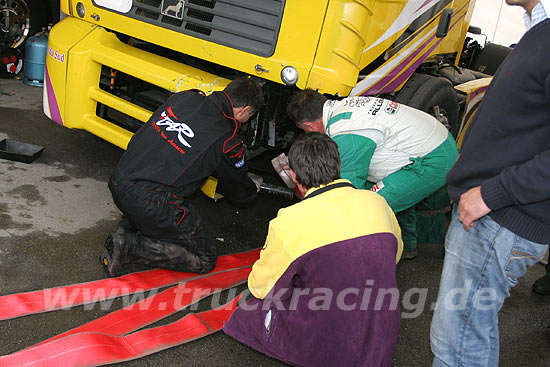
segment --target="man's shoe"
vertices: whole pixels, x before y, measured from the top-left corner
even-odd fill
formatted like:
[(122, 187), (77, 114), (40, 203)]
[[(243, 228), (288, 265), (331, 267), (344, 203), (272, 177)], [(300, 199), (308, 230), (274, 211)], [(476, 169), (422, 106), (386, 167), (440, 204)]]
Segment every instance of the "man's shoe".
[(106, 249), (100, 257), (100, 262), (106, 272), (112, 277), (119, 275), (123, 265), (127, 263), (126, 258), (127, 249), (126, 246), (126, 239), (124, 235), (114, 234), (110, 234), (107, 238), (104, 245)]
[(546, 274), (546, 275), (540, 278), (535, 281), (532, 287), (532, 290), (536, 293), (540, 295), (550, 295), (550, 274)]
[(402, 255), (402, 259), (406, 260), (410, 260), (416, 258), (418, 253), (416, 248), (412, 250), (404, 250)]

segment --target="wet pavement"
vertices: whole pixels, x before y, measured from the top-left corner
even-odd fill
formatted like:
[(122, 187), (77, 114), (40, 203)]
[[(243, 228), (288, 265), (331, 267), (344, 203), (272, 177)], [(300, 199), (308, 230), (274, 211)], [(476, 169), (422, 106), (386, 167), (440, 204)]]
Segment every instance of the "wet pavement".
[[(84, 131), (70, 130), (56, 124), (43, 115), (40, 102), (41, 89), (24, 85), (16, 80), (0, 80), (0, 140), (7, 138), (47, 147), (32, 165), (0, 159), (0, 295), (60, 286), (106, 278), (98, 262), (106, 235), (116, 228), (120, 214), (111, 199), (106, 183), (122, 153), (120, 149)], [(443, 247), (439, 244), (420, 244), (418, 259), (402, 261), (398, 267), (398, 279), (402, 300), (402, 321), (400, 335), (394, 358), (394, 366), (430, 366), (432, 357), (429, 346), (429, 327), (443, 260)], [(501, 355), (500, 366), (550, 366), (550, 297), (537, 296), (531, 292), (531, 283), (544, 273), (544, 266), (536, 265), (520, 280), (500, 314)], [(276, 215), (278, 209), (291, 203), (262, 196), (255, 207), (245, 209), (233, 207), (223, 200), (216, 203), (198, 193), (194, 199), (213, 237), (218, 239), (220, 254), (242, 251), (262, 246), (267, 232), (268, 221)], [(261, 355), (220, 332), (199, 340), (163, 351), (139, 360), (124, 362), (118, 366), (285, 366), (281, 362)], [(0, 322), (0, 355), (12, 353), (99, 317), (120, 307), (121, 301), (108, 304), (74, 308)], [(163, 321), (159, 325), (179, 318), (186, 312), (181, 312)], [(199, 310), (208, 308), (209, 299), (199, 305)], [(137, 265), (131, 267), (129, 271), (147, 270)]]

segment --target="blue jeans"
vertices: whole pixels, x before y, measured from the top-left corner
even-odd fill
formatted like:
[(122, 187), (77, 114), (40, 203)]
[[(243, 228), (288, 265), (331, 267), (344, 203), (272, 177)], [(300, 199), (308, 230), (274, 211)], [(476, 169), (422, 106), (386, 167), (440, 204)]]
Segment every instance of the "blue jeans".
[(499, 352), (498, 314), (505, 299), (510, 295), (509, 290), (517, 284), (517, 279), (524, 274), (529, 266), (533, 265), (544, 256), (548, 245), (531, 242), (521, 238), (495, 222), (488, 216), (479, 219), (470, 230), (466, 231), (458, 218), (458, 207), (455, 205), (445, 244), (445, 258), (438, 296), (437, 306), (433, 316), (431, 327), (431, 346), (434, 356), (433, 367), (448, 366), (466, 367), (485, 366), (498, 366)]

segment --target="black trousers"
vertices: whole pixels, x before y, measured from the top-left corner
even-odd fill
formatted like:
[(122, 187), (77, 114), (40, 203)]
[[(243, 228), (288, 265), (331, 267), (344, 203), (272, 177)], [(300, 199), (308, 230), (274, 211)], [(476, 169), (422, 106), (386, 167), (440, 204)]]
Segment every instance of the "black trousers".
[(124, 221), (129, 222), (137, 231), (126, 235), (128, 250), (128, 262), (144, 264), (150, 266), (188, 272), (205, 273), (211, 271), (215, 266), (217, 259), (217, 252), (213, 241), (206, 233), (201, 224), (201, 219), (197, 210), (189, 199), (177, 196), (168, 192), (155, 191), (132, 182), (123, 176), (115, 173), (109, 182), (109, 186), (115, 203), (125, 217)]

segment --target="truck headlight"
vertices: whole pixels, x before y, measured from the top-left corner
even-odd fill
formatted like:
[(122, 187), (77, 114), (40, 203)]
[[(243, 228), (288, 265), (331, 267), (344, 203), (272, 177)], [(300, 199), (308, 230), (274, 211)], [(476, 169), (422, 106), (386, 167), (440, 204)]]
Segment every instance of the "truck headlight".
[(281, 74), (281, 78), (284, 83), (288, 86), (293, 86), (297, 84), (298, 78), (299, 77), (298, 72), (294, 67), (290, 66), (287, 66), (282, 69)]
[(79, 17), (83, 18), (85, 15), (85, 9), (84, 5), (80, 2), (78, 2), (76, 6), (77, 13)]

